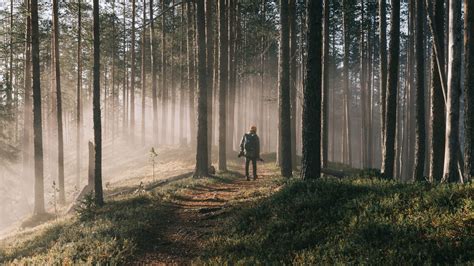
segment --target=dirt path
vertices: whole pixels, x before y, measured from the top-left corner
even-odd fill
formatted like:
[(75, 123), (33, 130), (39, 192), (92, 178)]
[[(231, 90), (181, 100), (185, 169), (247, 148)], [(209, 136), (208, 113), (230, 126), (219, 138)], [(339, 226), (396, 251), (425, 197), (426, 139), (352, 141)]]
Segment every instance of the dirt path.
[(136, 264), (158, 265), (167, 264), (187, 264), (194, 258), (198, 257), (202, 252), (205, 239), (211, 235), (213, 231), (218, 228), (219, 218), (228, 213), (235, 204), (245, 204), (245, 201), (250, 200), (254, 197), (256, 191), (276, 188), (270, 186), (273, 173), (264, 167), (261, 167), (258, 180), (246, 181), (245, 177), (238, 172), (231, 172), (232, 178), (226, 179), (216, 177), (210, 182), (206, 182), (181, 191), (169, 201), (165, 202), (167, 215), (160, 221), (157, 230), (161, 230), (160, 234), (164, 238), (156, 239), (156, 243), (150, 243), (150, 249), (135, 260)]

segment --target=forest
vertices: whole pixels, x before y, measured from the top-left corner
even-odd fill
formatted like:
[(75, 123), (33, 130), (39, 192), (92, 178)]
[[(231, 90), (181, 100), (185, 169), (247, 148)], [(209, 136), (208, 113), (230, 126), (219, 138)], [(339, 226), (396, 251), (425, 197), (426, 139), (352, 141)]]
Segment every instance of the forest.
[(470, 264), (474, 263), (474, 9), (472, 0), (26, 0), (4, 0), (0, 2), (0, 264), (20, 264), (304, 264)]

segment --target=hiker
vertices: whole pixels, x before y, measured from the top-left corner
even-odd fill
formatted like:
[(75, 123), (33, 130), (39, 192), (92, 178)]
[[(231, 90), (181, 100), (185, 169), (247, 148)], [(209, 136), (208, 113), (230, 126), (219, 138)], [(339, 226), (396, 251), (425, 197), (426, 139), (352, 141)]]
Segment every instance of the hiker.
[(245, 156), (246, 159), (245, 164), (245, 173), (248, 182), (250, 180), (249, 173), (249, 165), (252, 161), (253, 171), (253, 179), (256, 180), (258, 176), (257, 175), (257, 160), (264, 161), (260, 157), (260, 143), (258, 135), (256, 133), (257, 129), (256, 126), (252, 126), (249, 132), (244, 134), (240, 145), (240, 149), (239, 158)]

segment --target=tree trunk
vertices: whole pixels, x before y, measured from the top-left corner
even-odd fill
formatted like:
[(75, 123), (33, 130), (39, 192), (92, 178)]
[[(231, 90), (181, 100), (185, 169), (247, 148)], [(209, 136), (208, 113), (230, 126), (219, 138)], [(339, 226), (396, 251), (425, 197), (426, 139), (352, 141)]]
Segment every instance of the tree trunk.
[(196, 140), (196, 131), (195, 108), (195, 86), (196, 88), (195, 79), (195, 60), (194, 49), (193, 45), (194, 41), (194, 36), (193, 17), (192, 12), (193, 2), (190, 0), (188, 0), (187, 5), (187, 43), (188, 71), (188, 93), (189, 99), (188, 98), (189, 110), (189, 119), (190, 143), (192, 148)]
[(141, 105), (141, 117), (142, 115), (141, 123), (142, 121), (141, 130), (141, 139), (142, 145), (145, 145), (146, 118), (146, 71), (145, 67), (146, 51), (145, 47), (146, 45), (146, 29), (145, 25), (146, 21), (146, 0), (143, 0), (143, 27), (142, 31), (141, 50), (141, 88), (142, 92)]
[(161, 115), (162, 123), (162, 128), (161, 133), (162, 131), (161, 143), (167, 144), (167, 140), (168, 120), (168, 99), (167, 76), (167, 66), (166, 49), (167, 51), (166, 42), (166, 16), (164, 11), (166, 7), (165, 0), (161, 0), (161, 7), (162, 11), (161, 18), (162, 29), (161, 44), (162, 44), (161, 51), (162, 51), (161, 56), (161, 91), (162, 117)]
[(392, 20), (390, 34), (389, 62), (388, 67), (389, 67), (387, 87), (386, 117), (385, 126), (384, 148), (382, 170), (385, 178), (392, 179), (394, 175), (395, 145), (397, 102), (398, 79), (400, 40), (400, 2), (396, 0), (392, 0), (391, 3), (392, 8), (391, 15)]
[(25, 5), (27, 9), (26, 21), (25, 38), (26, 39), (25, 46), (25, 56), (24, 79), (24, 123), (23, 142), (22, 140), (23, 148), (23, 153), (22, 157), (23, 161), (23, 175), (27, 177), (26, 180), (30, 180), (31, 174), (30, 168), (31, 164), (31, 138), (32, 140), (31, 132), (32, 120), (33, 116), (32, 111), (32, 99), (31, 76), (31, 25), (30, 4), (30, 0), (25, 0)]
[(82, 101), (81, 97), (82, 79), (82, 61), (81, 57), (82, 51), (81, 21), (82, 17), (81, 11), (82, 5), (81, 0), (78, 0), (78, 9), (77, 40), (78, 44), (77, 49), (77, 79), (76, 98), (77, 102), (76, 103), (76, 187), (79, 188), (80, 186), (80, 180), (81, 158), (81, 146), (82, 136), (81, 132), (82, 124)]
[[(380, 0), (379, 5), (379, 17), (380, 15), (379, 23), (379, 45), (380, 67), (380, 76), (381, 106), (381, 142), (384, 143), (385, 129), (386, 107), (387, 82), (387, 44), (386, 29), (387, 25), (386, 16), (386, 0)], [(384, 149), (382, 146), (382, 150)]]
[(465, 123), (465, 151), (464, 155), (465, 167), (465, 175), (467, 179), (471, 179), (474, 175), (474, 67), (474, 36), (473, 32), (474, 28), (474, 4), (470, 1), (465, 0), (464, 3), (464, 26), (465, 30), (464, 34), (465, 68), (465, 79), (464, 83), (465, 101), (464, 117)]
[(131, 69), (130, 88), (130, 132), (132, 143), (134, 142), (135, 138), (135, 22), (136, 4), (136, 0), (132, 0), (132, 14), (131, 37), (131, 60), (130, 65)]
[(279, 147), (281, 156), (280, 160), (281, 174), (285, 177), (292, 177), (291, 142), (291, 113), (290, 90), (290, 70), (289, 66), (290, 62), (289, 47), (289, 33), (288, 0), (280, 0), (280, 21), (281, 25), (280, 32), (279, 71), (279, 91), (278, 95), (279, 101)]
[[(184, 71), (184, 60), (181, 59), (180, 66), (180, 94), (179, 117), (179, 144), (184, 145), (183, 141), (185, 137), (185, 102), (186, 104), (185, 95), (185, 81), (186, 79)], [(185, 6), (184, 3), (181, 7), (181, 36), (183, 36), (180, 42), (180, 58), (185, 58), (186, 50), (186, 39), (183, 37), (186, 36), (184, 20), (185, 20), (185, 16), (184, 11)]]
[(425, 22), (423, 0), (416, 0), (416, 41), (415, 45), (416, 53), (416, 133), (415, 156), (415, 163), (413, 180), (420, 181), (424, 181), (425, 179), (424, 175), (425, 159), (425, 140), (426, 136), (425, 127), (425, 78), (424, 59), (425, 55), (424, 46), (424, 20)]
[(297, 77), (297, 41), (296, 22), (297, 24), (296, 15), (296, 0), (289, 0), (289, 12), (288, 16), (290, 36), (290, 85), (291, 123), (291, 157), (292, 167), (295, 171), (296, 169), (297, 158), (296, 153), (296, 131), (297, 109), (297, 85), (296, 81)]
[(445, 154), (445, 159), (442, 182), (462, 182), (463, 178), (458, 173), (458, 164), (459, 128), (459, 111), (461, 71), (462, 28), (461, 17), (461, 0), (450, 0), (449, 5), (449, 38), (448, 77), (447, 82), (448, 86), (447, 97), (447, 122), (446, 131)]
[(41, 87), (40, 83), (41, 77), (40, 68), (39, 45), (38, 7), (38, 0), (31, 0), (30, 4), (31, 16), (31, 23), (32, 55), (33, 77), (33, 123), (34, 145), (34, 158), (35, 180), (35, 195), (34, 214), (40, 214), (45, 213), (44, 198), (44, 172), (43, 168), (44, 166), (43, 157), (42, 128)]
[(228, 107), (228, 119), (227, 124), (228, 128), (227, 135), (227, 145), (226, 152), (232, 152), (234, 148), (235, 123), (235, 119), (236, 85), (236, 61), (237, 63), (236, 56), (236, 17), (235, 13), (237, 8), (237, 0), (228, 0), (228, 7), (229, 49), (229, 57), (228, 61), (229, 67), (229, 80), (228, 89), (229, 93), (228, 100), (229, 98)]
[(150, 14), (150, 41), (151, 61), (152, 83), (152, 91), (153, 113), (153, 144), (156, 145), (158, 144), (158, 117), (157, 94), (157, 64), (156, 47), (156, 43), (154, 29), (153, 6), (153, 0), (150, 0), (149, 4)]
[(194, 177), (203, 177), (208, 176), (208, 166), (207, 139), (207, 132), (208, 128), (207, 121), (207, 90), (206, 63), (206, 50), (205, 21), (204, 0), (199, 0), (197, 3), (197, 11), (196, 15), (197, 23), (197, 34), (198, 68), (198, 114), (197, 112), (198, 120), (197, 142), (196, 157), (196, 165)]
[[(302, 168), (301, 175), (303, 179), (319, 178), (321, 173), (321, 121), (322, 71), (322, 60), (321, 56), (323, 51), (322, 18), (323, 10), (322, 1), (316, 0), (308, 0), (308, 47), (307, 70), (306, 80), (304, 89), (303, 110), (303, 130), (302, 134), (303, 138), (303, 149)], [(327, 9), (328, 1), (325, 1), (325, 9)]]
[(210, 0), (206, 0), (206, 31), (207, 53), (207, 77), (208, 93), (207, 98), (208, 114), (208, 147), (209, 163), (212, 164), (212, 152), (213, 126), (213, 102), (214, 68), (214, 25), (213, 27), (214, 14), (213, 9), (214, 1)]
[(53, 0), (53, 27), (54, 57), (54, 66), (56, 94), (56, 102), (57, 100), (56, 109), (58, 133), (58, 176), (59, 198), (59, 203), (64, 204), (65, 202), (64, 175), (64, 147), (63, 132), (62, 109), (62, 97), (61, 92), (60, 73), (59, 50), (59, 36), (58, 13), (58, 0)]
[(96, 204), (100, 206), (104, 204), (102, 184), (102, 145), (101, 122), (100, 95), (100, 32), (99, 9), (99, 0), (94, 0), (93, 3), (93, 55), (94, 53), (93, 62), (93, 113), (94, 131), (95, 153), (95, 165), (94, 169), (95, 191), (95, 198)]
[(329, 0), (324, 0), (324, 6), (323, 41), (323, 87), (322, 110), (322, 167), (324, 168), (328, 167), (328, 157), (329, 149), (328, 147), (329, 139), (329, 80), (330, 57), (329, 54), (329, 37), (330, 39), (329, 30), (329, 10), (330, 12)]
[(227, 170), (226, 153), (226, 146), (227, 144), (226, 139), (227, 131), (226, 133), (227, 126), (226, 121), (227, 97), (228, 67), (228, 24), (226, 16), (227, 11), (226, 0), (219, 0), (219, 70), (219, 166), (219, 170), (223, 171)]
[[(431, 73), (431, 131), (430, 166), (430, 171), (429, 175), (433, 180), (438, 182), (442, 180), (443, 171), (445, 146), (445, 129), (446, 125), (445, 116), (445, 104), (443, 86), (439, 73), (438, 62), (436, 56), (436, 46), (435, 43), (432, 47), (431, 66), (432, 64)], [(436, 25), (436, 30), (433, 34), (437, 36), (438, 45), (440, 57), (439, 58), (442, 71), (445, 69), (444, 53), (444, 17), (445, 13), (444, 4), (445, 0), (436, 0), (434, 7), (434, 22)]]
[(348, 159), (342, 160), (350, 166), (352, 165), (351, 130), (350, 124), (351, 104), (351, 95), (349, 87), (350, 80), (349, 77), (349, 63), (350, 49), (349, 26), (350, 20), (348, 16), (348, 12), (351, 7), (347, 0), (343, 0), (343, 25), (344, 47), (344, 61), (343, 76), (344, 98), (345, 103), (344, 108), (344, 131), (343, 156)]

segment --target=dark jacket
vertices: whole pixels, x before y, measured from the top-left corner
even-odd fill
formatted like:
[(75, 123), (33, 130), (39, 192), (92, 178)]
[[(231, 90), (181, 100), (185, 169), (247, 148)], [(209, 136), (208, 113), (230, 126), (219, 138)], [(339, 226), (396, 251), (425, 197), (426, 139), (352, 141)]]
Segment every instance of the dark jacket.
[(240, 147), (241, 153), (242, 151), (245, 156), (245, 157), (253, 159), (259, 159), (260, 157), (260, 143), (259, 138), (257, 134), (252, 132), (251, 132), (244, 134), (241, 141)]

